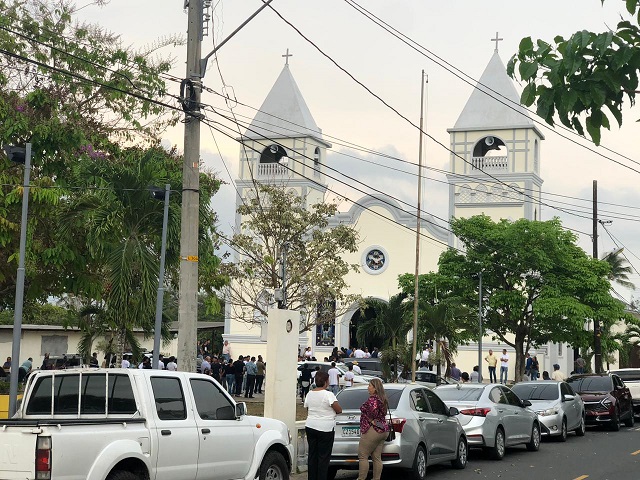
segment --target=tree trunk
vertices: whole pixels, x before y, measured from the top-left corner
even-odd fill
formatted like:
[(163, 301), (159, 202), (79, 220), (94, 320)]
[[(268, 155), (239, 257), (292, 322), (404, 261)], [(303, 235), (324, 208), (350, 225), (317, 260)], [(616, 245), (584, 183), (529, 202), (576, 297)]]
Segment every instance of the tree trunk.
[(515, 349), (515, 357), (514, 378), (516, 383), (522, 381), (524, 373), (525, 368), (525, 364), (524, 357), (525, 359), (524, 344), (524, 339), (521, 339), (516, 336), (516, 339), (514, 343)]

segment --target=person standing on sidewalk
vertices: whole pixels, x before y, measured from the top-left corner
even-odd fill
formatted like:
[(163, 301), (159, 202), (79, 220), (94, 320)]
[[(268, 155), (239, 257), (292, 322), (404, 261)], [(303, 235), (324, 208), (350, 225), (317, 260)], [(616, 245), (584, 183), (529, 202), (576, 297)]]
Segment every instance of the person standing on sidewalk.
[(266, 370), (266, 364), (263, 360), (262, 356), (258, 354), (258, 359), (256, 363), (257, 370), (255, 390), (257, 393), (261, 394), (263, 393), (262, 388)]
[(226, 378), (226, 387), (228, 392), (233, 395), (235, 390), (235, 371), (232, 360), (229, 360), (224, 366), (224, 375)]
[(241, 396), (243, 383), (243, 377), (245, 369), (245, 364), (243, 360), (244, 357), (241, 354), (238, 359), (233, 364), (234, 372), (235, 392), (235, 396)]
[(506, 385), (508, 376), (509, 356), (506, 349), (503, 349), (503, 352), (500, 358), (501, 365), (500, 376), (500, 382), (504, 385)]
[(489, 375), (489, 379), (490, 383), (497, 383), (496, 373), (497, 357), (493, 354), (493, 350), (489, 348), (489, 354), (485, 358), (485, 360), (488, 364)]
[(249, 362), (246, 363), (245, 368), (247, 376), (245, 394), (245, 398), (254, 398), (254, 389), (256, 381), (257, 367), (255, 362), (256, 358), (255, 357), (251, 357)]
[(304, 401), (304, 406), (309, 410), (305, 425), (305, 429), (308, 445), (308, 480), (327, 480), (330, 459), (335, 435), (334, 426), (336, 414), (342, 413), (342, 409), (333, 393), (327, 389), (329, 380), (328, 374), (319, 370), (315, 377), (316, 387), (307, 394)]
[(329, 388), (336, 396), (339, 390), (339, 378), (341, 373), (339, 369), (336, 368), (335, 362), (331, 362), (331, 367), (328, 371), (329, 380)]

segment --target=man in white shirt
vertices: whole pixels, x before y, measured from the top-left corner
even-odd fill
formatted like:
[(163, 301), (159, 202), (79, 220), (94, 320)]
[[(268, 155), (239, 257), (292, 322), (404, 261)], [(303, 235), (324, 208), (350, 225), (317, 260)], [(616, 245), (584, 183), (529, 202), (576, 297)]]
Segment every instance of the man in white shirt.
[(121, 364), (121, 368), (130, 368), (130, 363), (128, 360), (128, 355), (124, 355)]
[(429, 354), (430, 354), (429, 350), (425, 345), (425, 347), (421, 354), (420, 363), (420, 367), (424, 367), (428, 365), (429, 359)]
[(354, 376), (355, 378), (354, 371), (354, 365), (349, 365), (348, 370), (348, 371), (344, 376), (344, 387), (347, 388), (353, 386)]
[(500, 383), (501, 383), (506, 385), (508, 374), (508, 368), (509, 356), (506, 349), (503, 349), (502, 354), (500, 358), (501, 365), (500, 372)]
[(365, 352), (359, 347), (357, 347), (353, 355), (356, 358), (365, 358)]
[(170, 371), (177, 371), (177, 365), (176, 360), (174, 356), (171, 356), (167, 365), (167, 370)]
[(202, 362), (201, 367), (201, 372), (205, 374), (205, 370), (211, 371), (211, 364), (210, 362), (211, 358), (210, 356), (206, 356)]
[(331, 367), (328, 371), (329, 381), (329, 390), (334, 393), (334, 395), (338, 393), (339, 389), (339, 384), (340, 370), (337, 369), (335, 362), (331, 362)]
[(354, 373), (361, 375), (362, 373), (361, 369), (357, 361), (354, 361), (352, 364)]

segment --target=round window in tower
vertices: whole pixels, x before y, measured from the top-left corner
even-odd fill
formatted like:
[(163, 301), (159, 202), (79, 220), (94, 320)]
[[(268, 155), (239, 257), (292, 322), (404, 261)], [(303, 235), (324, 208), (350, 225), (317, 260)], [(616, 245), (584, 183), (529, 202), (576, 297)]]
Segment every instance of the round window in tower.
[(375, 275), (380, 274), (387, 268), (389, 259), (387, 251), (382, 246), (374, 245), (366, 249), (363, 254), (361, 261), (362, 265), (367, 273)]

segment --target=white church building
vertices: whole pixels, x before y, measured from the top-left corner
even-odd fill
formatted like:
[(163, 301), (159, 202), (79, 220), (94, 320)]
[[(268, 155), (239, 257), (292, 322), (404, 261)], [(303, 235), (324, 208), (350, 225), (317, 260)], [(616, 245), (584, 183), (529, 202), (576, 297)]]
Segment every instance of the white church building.
[[(447, 130), (450, 136), (449, 194), (449, 217), (468, 217), (482, 213), (494, 219), (541, 219), (540, 196), (543, 181), (540, 176), (541, 146), (544, 136), (519, 102), (519, 96), (496, 50), (453, 127)], [(254, 190), (252, 176), (259, 182), (282, 184), (307, 198), (310, 205), (324, 200), (328, 184), (324, 164), (331, 143), (324, 139), (293, 77), (289, 65), (285, 65), (242, 140), (247, 148), (242, 148), (237, 186), (239, 203)], [(332, 224), (344, 223), (356, 226), (359, 236), (358, 251), (345, 257), (346, 262), (360, 264), (360, 271), (349, 273), (346, 279), (352, 293), (368, 298), (387, 300), (399, 291), (397, 278), (401, 274), (415, 272), (415, 253), (417, 216), (415, 211), (409, 212), (394, 199), (384, 195), (362, 197), (354, 201), (350, 209), (332, 218)], [(354, 305), (341, 308), (345, 313), (335, 318), (335, 326), (301, 334), (298, 341), (301, 347), (311, 346), (314, 356), (320, 360), (329, 355), (334, 346), (341, 348), (355, 344), (355, 333), (362, 312)], [(457, 241), (443, 223), (428, 215), (421, 215), (420, 274), (437, 270), (438, 256), (449, 246), (456, 246)], [(233, 355), (266, 355), (266, 325), (253, 325), (233, 320), (228, 305), (223, 339), (230, 341)], [(566, 374), (573, 369), (573, 350), (564, 345), (549, 344), (538, 347), (532, 354), (537, 354), (541, 370), (551, 370), (551, 364), (558, 363)], [(477, 363), (477, 344), (459, 346), (455, 362), (462, 370), (470, 372)], [(490, 347), (496, 353), (506, 348), (514, 359), (514, 350), (491, 338), (490, 332), (483, 340), (483, 358)], [(291, 159), (287, 169), (274, 160), (274, 154), (278, 158), (283, 155)], [(239, 230), (241, 218), (237, 215), (235, 227)], [(487, 367), (483, 364), (483, 377), (488, 378)], [(508, 374), (513, 378), (513, 367)]]

